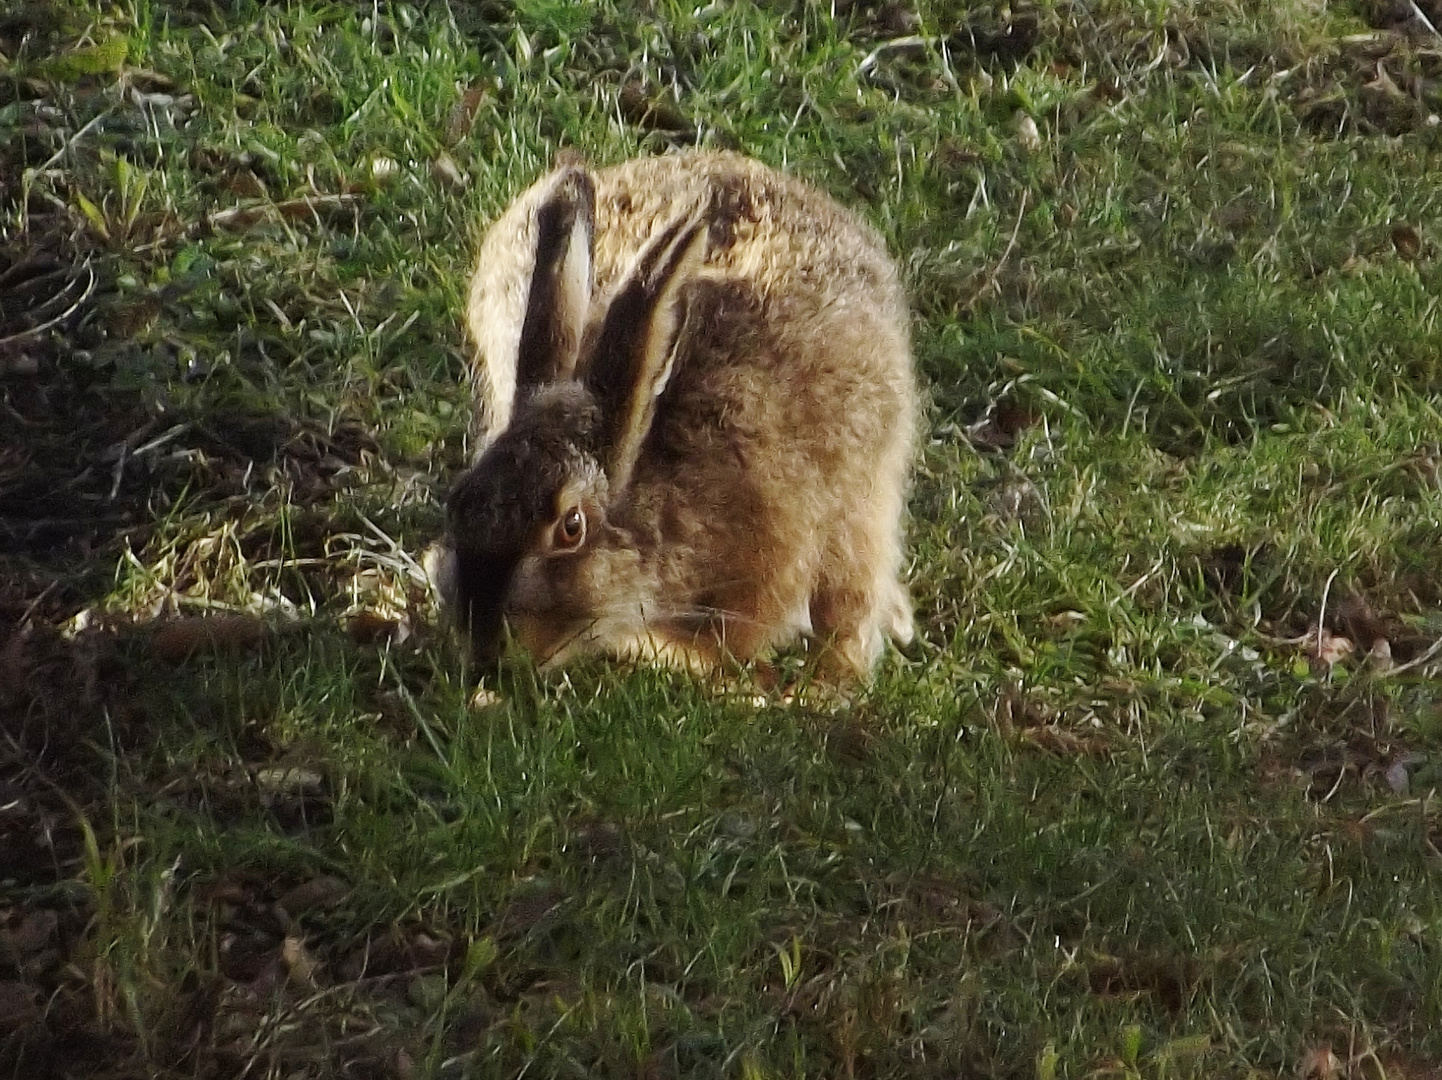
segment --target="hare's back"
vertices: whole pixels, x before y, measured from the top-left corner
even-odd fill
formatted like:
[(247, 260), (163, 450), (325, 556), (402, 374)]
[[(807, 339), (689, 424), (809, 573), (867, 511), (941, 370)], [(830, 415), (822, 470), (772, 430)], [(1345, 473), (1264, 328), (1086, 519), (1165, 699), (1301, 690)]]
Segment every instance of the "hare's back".
[(894, 267), (877, 232), (819, 189), (752, 159), (726, 152), (692, 152), (634, 159), (596, 172), (595, 270), (597, 290), (604, 290), (629, 264), (646, 240), (681, 216), (700, 209), (709, 221), (707, 273), (743, 282), (764, 301), (792, 296), (814, 295), (823, 303), (863, 303), (900, 322), (905, 322), (905, 300)]

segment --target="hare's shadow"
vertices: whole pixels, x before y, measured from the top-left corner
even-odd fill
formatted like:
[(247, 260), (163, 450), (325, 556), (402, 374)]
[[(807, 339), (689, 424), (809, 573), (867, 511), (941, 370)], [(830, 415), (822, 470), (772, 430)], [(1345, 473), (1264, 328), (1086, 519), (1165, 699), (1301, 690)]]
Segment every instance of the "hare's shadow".
[(179, 499), (208, 502), (245, 501), (270, 468), (280, 467), (301, 503), (333, 492), (335, 472), (357, 464), (375, 442), (355, 423), (327, 431), (315, 423), (237, 403), (221, 394), (173, 394), (188, 377), (206, 378), (203, 364), (192, 359), (188, 367), (163, 344), (141, 344), (129, 325), (145, 302), (123, 297), (70, 237), (31, 236), (0, 246), (0, 632), (12, 631), (29, 618), (52, 624), (70, 617), (110, 589), (117, 560), (127, 548), (139, 552)]

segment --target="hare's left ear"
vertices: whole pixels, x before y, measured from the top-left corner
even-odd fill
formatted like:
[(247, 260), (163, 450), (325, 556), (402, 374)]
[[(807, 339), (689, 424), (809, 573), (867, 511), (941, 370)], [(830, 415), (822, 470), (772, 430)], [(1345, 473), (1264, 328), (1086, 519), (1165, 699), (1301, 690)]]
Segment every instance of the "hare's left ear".
[(574, 165), (564, 165), (533, 185), (487, 233), (471, 285), (467, 311), (468, 328), (477, 350), (475, 370), (486, 443), (492, 442), (508, 424), (519, 392), (573, 377), (583, 331), (589, 313), (593, 274), (594, 184), (588, 172)]
[(704, 261), (708, 229), (701, 213), (675, 221), (648, 241), (611, 295), (583, 378), (600, 406), (602, 417), (600, 455), (612, 493), (625, 489), (655, 414), (656, 402), (669, 380), (684, 330), (686, 311), (685, 286)]

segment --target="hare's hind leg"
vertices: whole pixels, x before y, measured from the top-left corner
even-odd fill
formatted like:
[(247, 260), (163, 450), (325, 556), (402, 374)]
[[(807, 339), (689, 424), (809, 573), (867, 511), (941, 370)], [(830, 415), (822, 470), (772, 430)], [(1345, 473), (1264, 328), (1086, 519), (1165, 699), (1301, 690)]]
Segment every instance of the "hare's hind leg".
[(812, 599), (811, 612), (815, 633), (823, 648), (821, 663), (823, 672), (841, 677), (867, 678), (882, 653), (887, 636), (905, 645), (913, 638), (911, 601), (897, 575), (901, 557), (901, 543), (895, 523), (874, 520), (870, 529), (848, 529), (830, 553)]

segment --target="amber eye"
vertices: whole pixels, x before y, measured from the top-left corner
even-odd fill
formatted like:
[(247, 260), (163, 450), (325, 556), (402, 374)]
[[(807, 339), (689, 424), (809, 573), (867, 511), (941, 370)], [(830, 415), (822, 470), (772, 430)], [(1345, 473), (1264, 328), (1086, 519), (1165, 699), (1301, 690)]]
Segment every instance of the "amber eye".
[(573, 506), (565, 511), (557, 524), (556, 533), (556, 538), (558, 545), (566, 547), (576, 547), (582, 540), (585, 533), (585, 516), (579, 507)]

